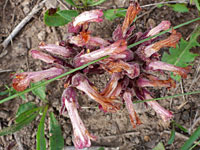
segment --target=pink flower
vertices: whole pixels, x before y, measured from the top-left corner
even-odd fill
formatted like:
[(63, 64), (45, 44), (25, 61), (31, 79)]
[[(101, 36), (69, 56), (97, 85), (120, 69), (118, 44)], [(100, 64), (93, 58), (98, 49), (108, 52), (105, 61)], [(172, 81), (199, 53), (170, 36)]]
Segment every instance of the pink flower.
[(90, 134), (89, 133), (85, 127), (78, 113), (77, 108), (77, 103), (78, 103), (76, 98), (76, 94), (73, 88), (71, 87), (69, 87), (65, 89), (62, 95), (62, 99), (63, 103), (65, 106), (68, 112), (73, 128), (73, 133), (74, 135), (73, 142), (76, 149), (81, 149), (92, 146), (91, 145), (91, 141), (89, 140), (96, 140), (96, 137), (95, 137)]
[(104, 48), (102, 48), (98, 50), (85, 54), (82, 55), (82, 54), (79, 55), (74, 58), (74, 63), (76, 67), (78, 67), (82, 65), (97, 59), (102, 57), (105, 56), (110, 55), (110, 56), (121, 53), (122, 52), (124, 52), (127, 48), (127, 44), (125, 40), (120, 40), (112, 44), (111, 45)]
[[(145, 102), (153, 109), (154, 109), (155, 112), (159, 115), (160, 115), (160, 116), (163, 120), (163, 121), (167, 122), (165, 121), (170, 121), (170, 118), (171, 120), (173, 116), (172, 112), (171, 112), (167, 110), (161, 106), (160, 105), (157, 101), (147, 101), (149, 102)], [(153, 99), (147, 90), (143, 89), (141, 89), (141, 93), (136, 92), (137, 96), (142, 100), (149, 99)]]
[(99, 47), (106, 46), (110, 44), (109, 42), (101, 38), (97, 37), (90, 36), (90, 33), (88, 32), (80, 32), (80, 34), (76, 36), (72, 36), (69, 41), (71, 43), (76, 45), (80, 47), (87, 45), (88, 46)]
[(130, 78), (133, 79), (137, 77), (137, 75), (138, 77), (140, 73), (140, 69), (138, 64), (136, 63), (128, 63), (121, 60), (116, 60), (118, 61), (111, 61), (107, 63), (101, 65), (103, 69), (104, 69), (110, 73), (114, 73), (119, 72), (125, 74)]
[(100, 95), (95, 87), (90, 85), (89, 81), (81, 74), (79, 73), (75, 75), (72, 78), (72, 86), (73, 86), (87, 94), (90, 98), (94, 100), (100, 104), (105, 112), (114, 112), (118, 110), (119, 109), (119, 105), (115, 103), (113, 99), (109, 98), (106, 98)]
[(99, 18), (103, 16), (103, 11), (101, 10), (92, 10), (90, 11), (86, 11), (82, 13), (78, 16), (76, 17), (73, 23), (73, 26), (76, 27), (78, 25), (79, 26), (85, 23), (94, 22), (101, 22), (104, 20), (101, 18)]
[(59, 55), (64, 57), (68, 57), (72, 54), (71, 50), (65, 47), (53, 44), (49, 44), (41, 43), (40, 44), (39, 48), (42, 49), (43, 49), (53, 54)]
[(161, 23), (152, 29), (148, 32), (147, 37), (155, 35), (159, 33), (160, 31), (169, 29), (171, 24), (169, 21), (162, 21)]
[(144, 58), (148, 58), (153, 54), (159, 51), (161, 48), (166, 47), (173, 47), (175, 48), (177, 43), (178, 43), (181, 37), (181, 34), (177, 32), (174, 30), (173, 29), (172, 33), (167, 39), (157, 42), (146, 47), (143, 47), (145, 46), (139, 48), (136, 53), (143, 59)]
[(119, 84), (118, 83), (119, 80), (121, 76), (120, 73), (113, 73), (111, 76), (111, 78), (107, 85), (106, 86), (101, 93), (102, 96), (105, 97), (112, 97), (114, 94), (116, 97), (116, 92), (119, 94), (116, 90), (117, 89)]
[(122, 30), (122, 34), (124, 38), (126, 34), (130, 25), (131, 25), (136, 16), (139, 12), (141, 9), (138, 3), (136, 2), (131, 1), (127, 11), (126, 16), (123, 23)]
[(137, 127), (135, 126), (141, 124), (141, 122), (138, 116), (137, 115), (137, 114), (134, 109), (133, 104), (132, 97), (132, 93), (128, 90), (124, 92), (123, 96), (124, 102), (125, 100), (126, 107), (129, 113), (130, 120), (133, 127), (133, 128)]
[(171, 87), (175, 88), (176, 86), (176, 85), (175, 81), (170, 78), (167, 80), (160, 80), (156, 77), (151, 75), (146, 75), (148, 76), (140, 77), (137, 81), (137, 86), (140, 87), (164, 87), (171, 88)]
[(163, 70), (170, 71), (183, 77), (184, 78), (186, 78), (188, 73), (189, 73), (189, 72), (191, 68), (191, 66), (183, 67), (183, 68), (175, 66), (175, 65), (170, 64), (160, 61), (152, 61), (154, 62), (150, 62), (147, 66), (147, 69), (150, 70)]
[(33, 72), (27, 72), (19, 73), (15, 74), (15, 76), (12, 82), (12, 84), (13, 88), (17, 91), (23, 91), (29, 86), (30, 82), (34, 82), (33, 83), (40, 81), (44, 79), (52, 78), (57, 76), (63, 73), (63, 69), (58, 68), (54, 67), (43, 71)]
[(30, 53), (34, 59), (38, 59), (43, 61), (44, 62), (51, 64), (52, 64), (57, 60), (55, 58), (47, 54), (37, 50), (31, 50)]

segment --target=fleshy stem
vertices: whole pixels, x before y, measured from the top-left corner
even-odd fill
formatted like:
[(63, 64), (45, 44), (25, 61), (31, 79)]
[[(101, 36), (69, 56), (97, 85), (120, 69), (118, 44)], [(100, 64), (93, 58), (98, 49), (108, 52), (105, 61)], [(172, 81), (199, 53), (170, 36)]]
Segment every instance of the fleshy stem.
[[(98, 59), (90, 62), (77, 68), (71, 70), (61, 75), (46, 81), (42, 83), (30, 88), (18, 93), (8, 97), (1, 100), (0, 99), (0, 104), (1, 104), (12, 99), (17, 97), (21, 95), (29, 92), (40, 87), (41, 86), (45, 85), (56, 80), (61, 78), (65, 76), (75, 72), (84, 68), (99, 61), (109, 57), (110, 56), (105, 56), (103, 57)], [(172, 28), (171, 28), (169, 29), (164, 31), (158, 34), (145, 39), (137, 42), (128, 46), (128, 48), (131, 48), (142, 43), (151, 39), (155, 37), (157, 37), (170, 31)], [(195, 19), (193, 19), (191, 20), (181, 24), (174, 27), (173, 28), (174, 29), (176, 29), (189, 24), (194, 22), (200, 20), (200, 17), (199, 17)], [(200, 91), (196, 91), (194, 92), (189, 92), (189, 94), (187, 93), (182, 94), (178, 94), (178, 96), (187, 95), (195, 94), (200, 93)], [(146, 101), (158, 100), (165, 99), (165, 97), (161, 97), (163, 98), (159, 98), (148, 100)], [(176, 97), (176, 95), (172, 96), (168, 96), (171, 98), (172, 97)], [(139, 101), (136, 102), (139, 103)], [(143, 102), (145, 101), (140, 101)]]

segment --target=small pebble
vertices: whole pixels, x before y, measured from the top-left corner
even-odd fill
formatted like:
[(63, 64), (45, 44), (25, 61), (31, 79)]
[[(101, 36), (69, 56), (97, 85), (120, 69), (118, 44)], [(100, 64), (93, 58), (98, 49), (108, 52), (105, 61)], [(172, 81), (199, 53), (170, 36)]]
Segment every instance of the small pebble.
[(44, 41), (46, 36), (46, 32), (44, 31), (40, 31), (42, 32), (39, 32), (37, 36), (40, 41)]

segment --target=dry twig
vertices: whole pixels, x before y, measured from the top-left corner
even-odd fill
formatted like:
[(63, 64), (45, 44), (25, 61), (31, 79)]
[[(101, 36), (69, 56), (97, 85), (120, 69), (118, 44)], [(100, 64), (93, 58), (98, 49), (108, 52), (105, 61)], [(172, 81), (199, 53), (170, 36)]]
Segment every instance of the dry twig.
[(2, 52), (3, 52), (10, 42), (17, 34), (27, 23), (28, 22), (29, 22), (32, 17), (43, 7), (43, 5), (46, 1), (47, 0), (43, 0), (43, 1), (36, 5), (28, 15), (16, 26), (9, 36), (5, 39), (1, 45), (3, 46), (3, 50), (0, 51), (0, 56)]

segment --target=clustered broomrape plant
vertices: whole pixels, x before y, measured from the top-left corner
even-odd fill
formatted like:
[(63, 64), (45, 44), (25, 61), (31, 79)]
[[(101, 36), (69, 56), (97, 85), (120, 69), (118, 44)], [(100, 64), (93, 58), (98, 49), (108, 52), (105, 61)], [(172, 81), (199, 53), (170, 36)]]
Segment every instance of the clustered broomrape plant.
[[(102, 10), (97, 10), (85, 11), (75, 18), (74, 21), (68, 24), (68, 32), (72, 34), (64, 41), (60, 41), (59, 45), (41, 43), (39, 46), (40, 49), (45, 50), (51, 54), (49, 54), (36, 50), (31, 50), (30, 53), (34, 59), (38, 59), (50, 64), (51, 68), (37, 72), (30, 72), (16, 73), (13, 79), (13, 87), (18, 91), (23, 91), (29, 86), (30, 82), (37, 82), (44, 79), (49, 79), (66, 72), (66, 67), (73, 68), (77, 67), (102, 57), (109, 55), (109, 57), (101, 61), (82, 70), (69, 75), (66, 79), (65, 89), (62, 95), (62, 107), (61, 112), (67, 110), (72, 123), (74, 135), (73, 142), (77, 150), (80, 149), (91, 146), (91, 140), (95, 140), (97, 138), (90, 134), (85, 127), (78, 113), (79, 106), (76, 96), (76, 89), (84, 92), (92, 99), (99, 103), (99, 108), (105, 112), (117, 112), (124, 102), (129, 114), (130, 120), (133, 128), (142, 123), (141, 122), (133, 106), (133, 97), (139, 98), (139, 100), (152, 99), (152, 94), (148, 91), (147, 87), (164, 87), (168, 88), (175, 87), (176, 85), (174, 80), (170, 78), (162, 80), (152, 73), (157, 72), (165, 73), (162, 71), (169, 71), (186, 78), (191, 66), (183, 68), (162, 62), (160, 60), (158, 52), (162, 47), (175, 47), (181, 38), (181, 34), (172, 29), (171, 34), (168, 38), (159, 41), (160, 37), (155, 38), (128, 49), (127, 45), (129, 45), (146, 38), (157, 34), (161, 31), (166, 30), (170, 28), (170, 21), (162, 21), (159, 25), (152, 29), (148, 30), (144, 33), (139, 32), (134, 34), (132, 33), (135, 27), (131, 25), (134, 19), (141, 9), (138, 3), (131, 1), (124, 21), (122, 25), (118, 25), (112, 36), (112, 40), (105, 40), (99, 37), (94, 37), (88, 29), (91, 22), (103, 22), (102, 18), (103, 14)], [(107, 71), (110, 75), (110, 80), (102, 91), (98, 91), (96, 87), (91, 83), (87, 77), (88, 73), (102, 73)], [(173, 116), (173, 113), (160, 106), (158, 102), (154, 101), (149, 101), (144, 103), (154, 109), (159, 116), (166, 122), (170, 120)], [(73, 64), (69, 64), (62, 58), (68, 58), (74, 56), (73, 60)]]

